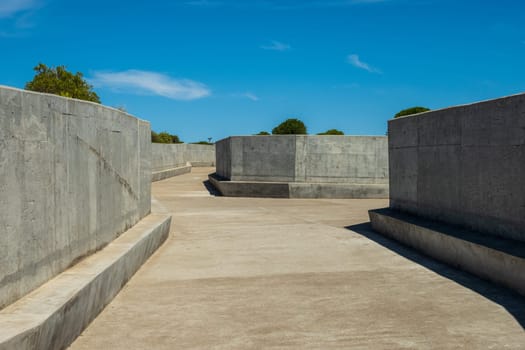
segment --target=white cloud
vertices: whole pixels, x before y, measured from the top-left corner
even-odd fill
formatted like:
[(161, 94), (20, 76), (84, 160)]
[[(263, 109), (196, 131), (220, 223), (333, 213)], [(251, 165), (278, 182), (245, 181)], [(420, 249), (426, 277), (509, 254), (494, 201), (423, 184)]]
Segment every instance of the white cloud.
[(10, 17), (21, 12), (31, 10), (35, 8), (39, 5), (37, 0), (0, 0), (0, 18)]
[(175, 79), (163, 74), (153, 72), (137, 70), (129, 70), (120, 72), (95, 72), (93, 78), (89, 79), (90, 83), (98, 87), (107, 87), (119, 91), (137, 94), (152, 94), (176, 100), (191, 100), (203, 98), (209, 96), (211, 93), (210, 89), (204, 84), (186, 79)]
[(291, 46), (288, 44), (283, 43), (278, 41), (270, 41), (272, 42), (268, 45), (262, 45), (261, 48), (265, 50), (282, 51), (280, 52), (291, 50)]
[(364, 62), (360, 60), (359, 56), (356, 54), (350, 54), (352, 55), (348, 55), (347, 60), (348, 63), (356, 67), (367, 71), (373, 73), (381, 73), (381, 71), (376, 68), (371, 66), (367, 63)]

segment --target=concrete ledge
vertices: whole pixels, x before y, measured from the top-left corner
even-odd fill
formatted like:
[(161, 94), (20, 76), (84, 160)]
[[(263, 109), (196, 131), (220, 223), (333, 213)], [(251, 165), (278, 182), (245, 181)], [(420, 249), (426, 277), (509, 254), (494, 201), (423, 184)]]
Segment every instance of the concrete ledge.
[(434, 258), (483, 278), (510, 288), (525, 296), (525, 243), (482, 234), (477, 232), (459, 229), (448, 225), (430, 221), (389, 209), (369, 210), (370, 219), (373, 229), (382, 234), (420, 251)]
[(347, 198), (362, 199), (379, 199), (388, 198), (389, 194), (389, 188), (388, 184), (358, 184), (336, 183), (289, 183), (290, 193), (290, 198), (336, 198), (343, 199)]
[(221, 177), (216, 174), (210, 174), (209, 179), (213, 186), (224, 196), (237, 197), (257, 197), (280, 198), (374, 198), (388, 198), (388, 184), (357, 184), (335, 183), (313, 183), (281, 182), (240, 181), (230, 181)]
[(191, 162), (190, 162), (192, 167), (213, 167), (215, 166), (215, 162), (197, 161), (193, 161)]
[(16, 302), (0, 311), (0, 349), (65, 349), (104, 308), (146, 260), (168, 237), (171, 220), (170, 215), (150, 214), (103, 249), (95, 254), (90, 256)]
[(164, 170), (155, 172), (152, 173), (152, 177), (151, 181), (154, 182), (162, 180), (168, 178), (180, 175), (191, 172), (192, 165), (185, 165), (187, 166), (183, 166)]
[(255, 197), (278, 198), (289, 198), (289, 188), (288, 183), (268, 182), (255, 182), (233, 181), (225, 180), (215, 174), (210, 174), (209, 179), (210, 183), (224, 196), (231, 197)]

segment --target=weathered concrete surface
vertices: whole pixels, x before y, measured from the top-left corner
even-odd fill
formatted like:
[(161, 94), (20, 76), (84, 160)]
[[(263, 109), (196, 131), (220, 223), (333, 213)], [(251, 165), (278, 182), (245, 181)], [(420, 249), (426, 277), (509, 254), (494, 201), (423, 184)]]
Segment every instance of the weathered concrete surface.
[(430, 219), (442, 221), (489, 234), (525, 241), (525, 93), (499, 99), (434, 111), (389, 121), (390, 185), (390, 207)]
[(403, 243), (439, 260), (483, 278), (508, 287), (525, 296), (525, 243), (513, 240), (507, 240), (500, 237), (476, 234), (475, 232), (458, 229), (452, 226), (428, 221), (412, 215), (405, 214), (395, 210), (385, 209), (369, 211), (372, 226), (374, 230)]
[(296, 200), (214, 197), (209, 195), (201, 182), (207, 179), (205, 169), (194, 169), (191, 173), (153, 184), (153, 193), (166, 208), (174, 213), (170, 238), (141, 269), (113, 301), (74, 343), (70, 349), (256, 349), (265, 348), (294, 349), (504, 349), (522, 349), (525, 342), (525, 305), (524, 298), (424, 257), (373, 232), (368, 225), (354, 225), (367, 221), (367, 209), (386, 206), (386, 200)]
[(150, 184), (151, 180), (150, 157), (151, 148), (149, 123), (138, 119), (117, 110), (93, 103), (15, 89), (0, 86), (0, 308), (4, 307), (58, 274), (79, 259), (101, 248), (137, 222), (150, 212)]
[(215, 146), (211, 145), (187, 144), (164, 144), (152, 143), (152, 155), (151, 159), (152, 163), (152, 171), (157, 172), (186, 166), (188, 162), (195, 167), (209, 167), (215, 165)]
[(0, 350), (25, 349), (37, 350), (62, 349), (68, 346), (111, 300), (144, 262), (166, 239), (168, 235), (171, 217), (164, 214), (151, 214), (138, 223), (100, 251), (92, 255), (19, 300), (0, 311)]
[[(388, 157), (387, 138), (382, 136), (316, 136), (294, 135), (273, 135), (269, 136), (236, 136), (221, 140), (216, 143), (217, 175), (232, 183), (218, 183), (218, 189), (225, 195), (262, 197), (267, 193), (273, 194), (270, 197), (308, 198), (388, 198)], [(288, 183), (289, 189), (281, 194), (274, 192)], [(276, 182), (282, 185), (271, 185)]]

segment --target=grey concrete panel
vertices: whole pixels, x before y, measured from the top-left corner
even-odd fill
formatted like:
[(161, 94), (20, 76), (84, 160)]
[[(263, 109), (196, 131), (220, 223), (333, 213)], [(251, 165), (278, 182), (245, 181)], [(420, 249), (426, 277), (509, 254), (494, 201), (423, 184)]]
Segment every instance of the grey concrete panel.
[(14, 301), (64, 270), (76, 261), (101, 248), (133, 225), (150, 211), (150, 163), (141, 159), (141, 152), (148, 155), (149, 145), (149, 124), (119, 111), (93, 103), (4, 87), (0, 87), (0, 199), (0, 229), (3, 233), (0, 237), (0, 249), (2, 253), (2, 268), (0, 272), (0, 308)]
[(249, 181), (266, 181), (269, 177), (271, 181), (293, 181), (295, 177), (295, 136), (279, 136), (275, 137), (269, 136), (242, 137), (242, 173), (233, 172), (231, 178), (232, 180)]
[(410, 116), (389, 121), (390, 185), (391, 207), (431, 219), (435, 219), (494, 235), (525, 241), (525, 103), (525, 93), (514, 96)]

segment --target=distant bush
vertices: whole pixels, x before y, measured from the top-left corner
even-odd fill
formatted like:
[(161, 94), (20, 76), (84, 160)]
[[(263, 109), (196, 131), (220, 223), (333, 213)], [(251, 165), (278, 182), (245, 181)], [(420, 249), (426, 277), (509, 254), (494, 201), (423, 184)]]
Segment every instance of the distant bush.
[(344, 135), (344, 132), (336, 129), (330, 129), (324, 132), (316, 134), (318, 135)]
[(292, 118), (286, 120), (280, 124), (276, 127), (272, 129), (272, 134), (284, 135), (285, 134), (307, 134), (307, 130), (305, 124), (301, 121), (298, 119)]
[(395, 118), (424, 112), (429, 111), (430, 109), (425, 107), (415, 106), (417, 107), (413, 107), (406, 109), (405, 109), (397, 113), (394, 117)]
[(262, 131), (257, 134), (255, 135), (269, 135), (271, 134), (265, 131)]
[(207, 141), (199, 141), (197, 142), (192, 142), (192, 144), (208, 145), (213, 145), (215, 144)]
[(154, 143), (161, 143), (168, 144), (179, 143), (183, 143), (179, 138), (177, 135), (172, 135), (167, 132), (163, 132), (157, 133), (156, 132), (152, 130), (151, 133), (151, 142)]

